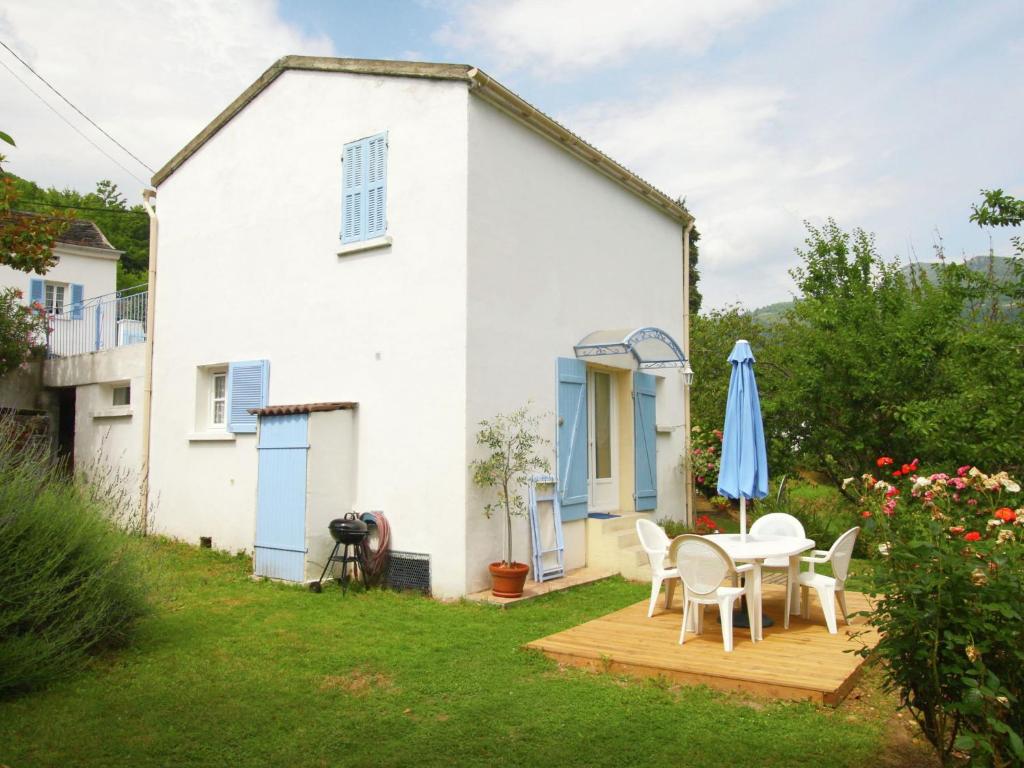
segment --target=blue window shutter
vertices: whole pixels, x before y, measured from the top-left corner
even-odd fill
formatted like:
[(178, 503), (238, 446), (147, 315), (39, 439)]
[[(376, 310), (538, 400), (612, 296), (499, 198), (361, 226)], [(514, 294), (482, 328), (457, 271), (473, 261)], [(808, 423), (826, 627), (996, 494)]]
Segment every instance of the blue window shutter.
[(269, 380), (269, 360), (257, 360), (229, 364), (226, 386), (227, 392), (228, 431), (236, 433), (255, 433), (257, 429), (257, 416), (248, 413), (248, 409), (264, 407), (268, 403)]
[(366, 223), (365, 236), (368, 239), (385, 235), (387, 227), (386, 210), (387, 148), (388, 150), (387, 133), (381, 133), (366, 140), (367, 145), (366, 158)]
[(343, 188), (342, 193), (342, 227), (341, 238), (343, 243), (357, 242), (366, 238), (366, 160), (368, 139), (364, 139), (344, 145), (342, 163)]
[(653, 510), (657, 505), (656, 436), (656, 380), (654, 376), (634, 371), (633, 378), (634, 418), (635, 508), (637, 512)]
[(557, 477), (562, 521), (586, 519), (588, 506), (588, 441), (587, 376), (585, 362), (573, 358), (558, 358), (557, 435), (556, 447), (558, 472)]
[(29, 301), (30, 305), (37, 301), (40, 305), (44, 305), (45, 299), (44, 281), (39, 278), (30, 278), (30, 284)]
[(71, 309), (70, 307), (71, 319), (78, 320), (82, 319), (83, 309), (82, 304), (84, 296), (84, 285), (72, 283), (70, 287)]

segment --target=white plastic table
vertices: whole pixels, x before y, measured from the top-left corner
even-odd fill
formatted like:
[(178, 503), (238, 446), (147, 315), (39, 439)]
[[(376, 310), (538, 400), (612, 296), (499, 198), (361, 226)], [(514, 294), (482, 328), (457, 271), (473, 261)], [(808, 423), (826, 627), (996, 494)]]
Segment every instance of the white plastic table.
[(761, 567), (766, 559), (784, 557), (788, 558), (789, 563), (790, 613), (795, 615), (799, 610), (799, 597), (797, 579), (800, 554), (814, 548), (816, 542), (807, 538), (759, 535), (759, 536), (735, 534), (712, 534), (704, 537), (722, 547), (734, 560), (753, 563), (753, 592), (756, 605), (752, 608), (757, 626), (755, 631), (757, 640), (763, 639), (761, 600)]

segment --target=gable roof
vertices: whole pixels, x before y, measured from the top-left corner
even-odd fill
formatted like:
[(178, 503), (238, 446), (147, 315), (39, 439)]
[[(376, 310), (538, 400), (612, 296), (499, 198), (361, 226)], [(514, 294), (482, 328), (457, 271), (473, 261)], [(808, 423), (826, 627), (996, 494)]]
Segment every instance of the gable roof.
[(120, 252), (115, 249), (95, 223), (89, 220), (74, 219), (56, 241), (63, 243)]
[[(124, 252), (114, 248), (107, 238), (93, 221), (84, 219), (71, 219), (60, 235), (56, 238), (55, 242), (64, 244), (91, 248), (109, 251), (119, 254)], [(50, 219), (55, 218), (46, 214), (21, 210), (15, 210), (10, 213), (8, 218), (21, 217), (30, 217)]]
[(478, 69), (469, 65), (362, 59), (300, 56), (291, 55), (281, 58), (270, 67), (168, 162), (153, 175), (152, 182), (156, 187), (167, 179), (212, 137), (283, 73), (289, 70), (341, 73), (456, 81), (466, 83), (472, 92), (509, 116), (550, 140), (564, 150), (684, 224), (692, 223), (693, 217), (673, 199), (566, 128)]

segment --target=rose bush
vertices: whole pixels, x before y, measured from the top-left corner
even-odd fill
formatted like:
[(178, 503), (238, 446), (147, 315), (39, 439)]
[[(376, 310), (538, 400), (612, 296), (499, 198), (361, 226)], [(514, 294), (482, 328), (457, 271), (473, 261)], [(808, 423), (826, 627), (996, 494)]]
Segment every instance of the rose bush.
[(883, 661), (886, 685), (898, 695), (936, 749), (944, 765), (963, 759), (979, 765), (1007, 766), (1024, 763), (1022, 708), (1024, 688), (1024, 499), (1019, 483), (1005, 472), (989, 475), (972, 466), (962, 466), (953, 473), (921, 471), (917, 460), (898, 464), (886, 456), (877, 460), (878, 473), (847, 480), (847, 486), (859, 486), (862, 522), (875, 554), (871, 576), (876, 603), (868, 621), (880, 631), (880, 640), (874, 651), (864, 648), (863, 655), (874, 653)]
[(0, 376), (18, 367), (30, 360), (35, 349), (41, 347), (45, 348), (49, 323), (45, 310), (38, 302), (26, 307), (22, 302), (23, 295), (20, 290), (13, 288), (0, 289)]
[(708, 499), (717, 494), (717, 484), (720, 465), (720, 459), (722, 440), (722, 430), (705, 430), (698, 426), (694, 426), (691, 430), (690, 450), (687, 458), (696, 490)]

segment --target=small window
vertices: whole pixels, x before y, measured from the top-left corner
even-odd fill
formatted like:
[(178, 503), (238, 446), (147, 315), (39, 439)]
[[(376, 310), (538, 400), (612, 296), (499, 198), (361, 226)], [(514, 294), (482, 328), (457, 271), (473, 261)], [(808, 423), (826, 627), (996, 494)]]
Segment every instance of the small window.
[(213, 373), (211, 383), (211, 425), (218, 427), (224, 427), (226, 420), (226, 373)]
[(45, 284), (45, 296), (44, 305), (48, 314), (62, 314), (64, 310), (65, 300), (66, 285), (47, 281)]
[(117, 406), (126, 406), (131, 404), (131, 388), (127, 385), (115, 386), (112, 391), (112, 405)]

